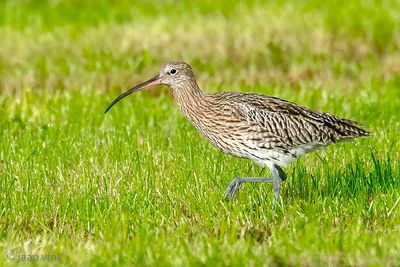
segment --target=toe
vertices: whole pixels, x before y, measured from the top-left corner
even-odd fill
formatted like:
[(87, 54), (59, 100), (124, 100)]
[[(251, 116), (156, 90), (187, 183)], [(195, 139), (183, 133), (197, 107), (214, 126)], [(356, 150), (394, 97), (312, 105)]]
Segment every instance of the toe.
[(237, 196), (236, 195), (240, 188), (243, 182), (242, 181), (240, 178), (236, 178), (231, 181), (231, 182), (228, 186), (225, 192), (225, 199), (228, 199), (229, 197), (233, 199)]

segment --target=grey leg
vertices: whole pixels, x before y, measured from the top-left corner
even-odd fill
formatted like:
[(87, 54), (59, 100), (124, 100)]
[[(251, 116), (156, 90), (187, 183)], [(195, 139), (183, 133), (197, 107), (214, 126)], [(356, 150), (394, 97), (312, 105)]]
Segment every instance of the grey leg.
[(279, 197), (281, 186), (282, 181), (285, 181), (287, 178), (286, 174), (283, 171), (278, 165), (274, 165), (274, 166), (271, 170), (273, 178), (274, 196), (273, 202), (274, 208), (276, 208), (277, 202), (279, 199)]
[(285, 181), (287, 178), (287, 176), (281, 168), (280, 166), (276, 165), (273, 166), (277, 169), (280, 179), (281, 178), (282, 181)]
[(227, 200), (230, 196), (230, 198), (234, 199), (237, 193), (243, 184), (243, 183), (248, 182), (264, 182), (271, 183), (273, 184), (274, 192), (274, 196), (273, 203), (275, 208), (277, 200), (278, 202), (281, 187), (281, 183), (287, 179), (287, 177), (283, 170), (282, 170), (280, 166), (274, 164), (272, 168), (271, 166), (272, 179), (271, 177), (266, 178), (256, 177), (237, 177), (232, 180), (228, 186), (225, 192), (225, 197)]
[(237, 193), (243, 184), (243, 183), (248, 182), (265, 182), (272, 183), (274, 182), (273, 178), (269, 178), (251, 177), (237, 177), (233, 179), (228, 186), (225, 192), (225, 197), (227, 200), (230, 196), (233, 200), (234, 199)]

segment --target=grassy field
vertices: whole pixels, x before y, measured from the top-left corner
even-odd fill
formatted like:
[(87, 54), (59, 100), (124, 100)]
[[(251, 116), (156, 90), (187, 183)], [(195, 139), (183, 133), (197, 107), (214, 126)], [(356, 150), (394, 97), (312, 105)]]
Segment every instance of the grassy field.
[[(398, 266), (400, 257), (400, 65), (400, 1), (312, 1), (296, 2), (274, 1), (270, 3), (250, 1), (233, 4), (227, 1), (166, 1), (162, 3), (121, 1), (64, 1), (16, 1), (0, 1), (0, 251), (0, 265), (115, 266), (121, 265), (226, 266)], [(223, 194), (226, 186), (234, 176), (270, 175), (268, 170), (259, 168), (247, 160), (226, 156), (207, 143), (181, 115), (169, 89), (161, 86), (130, 96), (105, 115), (103, 110), (119, 93), (153, 76), (165, 61), (182, 59), (192, 65), (201, 88), (209, 92), (224, 91), (250, 91), (284, 98), (320, 111), (326, 111), (365, 123), (375, 135), (355, 142), (333, 145), (325, 151), (312, 154), (287, 167), (288, 180), (283, 184), (281, 204), (275, 211), (272, 206), (272, 185), (248, 184), (239, 193), (235, 201), (224, 201)]]

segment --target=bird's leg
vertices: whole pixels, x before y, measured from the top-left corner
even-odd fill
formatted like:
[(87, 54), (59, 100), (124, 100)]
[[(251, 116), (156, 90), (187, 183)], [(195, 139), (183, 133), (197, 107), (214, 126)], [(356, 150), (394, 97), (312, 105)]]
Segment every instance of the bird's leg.
[(281, 168), (280, 166), (276, 165), (273, 166), (277, 169), (280, 179), (281, 177), (281, 181), (285, 181), (287, 178), (287, 176)]
[(283, 171), (278, 165), (273, 165), (273, 167), (271, 169), (273, 180), (274, 194), (273, 205), (275, 209), (278, 201), (280, 192), (281, 186), (282, 181), (285, 181), (287, 178), (286, 174)]
[(264, 182), (273, 183), (274, 181), (274, 179), (269, 177), (267, 178), (255, 177), (237, 177), (233, 179), (228, 186), (225, 192), (225, 197), (227, 200), (230, 196), (233, 200), (234, 199), (237, 193), (243, 184), (243, 183), (248, 182)]
[(277, 165), (273, 165), (271, 168), (272, 178), (270, 177), (266, 178), (258, 177), (237, 177), (232, 180), (228, 186), (225, 192), (225, 197), (227, 200), (230, 196), (230, 198), (234, 199), (237, 193), (243, 184), (243, 183), (248, 182), (263, 182), (272, 183), (274, 188), (274, 200), (273, 198), (274, 207), (276, 207), (276, 203), (279, 197), (281, 185), (282, 181), (284, 181), (288, 178), (284, 172), (281, 168), (281, 167)]

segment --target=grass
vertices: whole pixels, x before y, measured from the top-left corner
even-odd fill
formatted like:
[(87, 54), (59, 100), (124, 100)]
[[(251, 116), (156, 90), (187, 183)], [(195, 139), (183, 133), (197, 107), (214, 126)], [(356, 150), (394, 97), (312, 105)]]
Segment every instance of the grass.
[[(109, 1), (2, 1), (0, 7), (0, 216), (0, 265), (20, 265), (27, 255), (60, 255), (60, 260), (30, 259), (36, 265), (152, 265), (313, 266), (317, 265), (396, 266), (400, 260), (400, 145), (398, 141), (400, 107), (400, 27), (399, 3), (395, 1), (331, 1), (323, 5), (318, 1), (265, 3), (254, 1), (236, 4), (220, 1), (154, 3), (119, 1), (117, 5)], [(224, 189), (233, 177), (240, 175), (268, 175), (268, 170), (259, 168), (247, 160), (226, 156), (207, 143), (181, 115), (168, 89), (159, 87), (130, 96), (105, 115), (103, 111), (107, 104), (122, 91), (154, 75), (163, 62), (181, 58), (193, 66), (201, 87), (208, 91), (250, 91), (277, 96), (307, 106), (363, 122), (374, 132), (373, 136), (350, 143), (338, 144), (303, 158), (286, 169), (288, 180), (283, 186), (281, 206), (275, 211), (271, 206), (272, 190), (271, 185), (245, 185), (234, 202), (223, 201)]]

